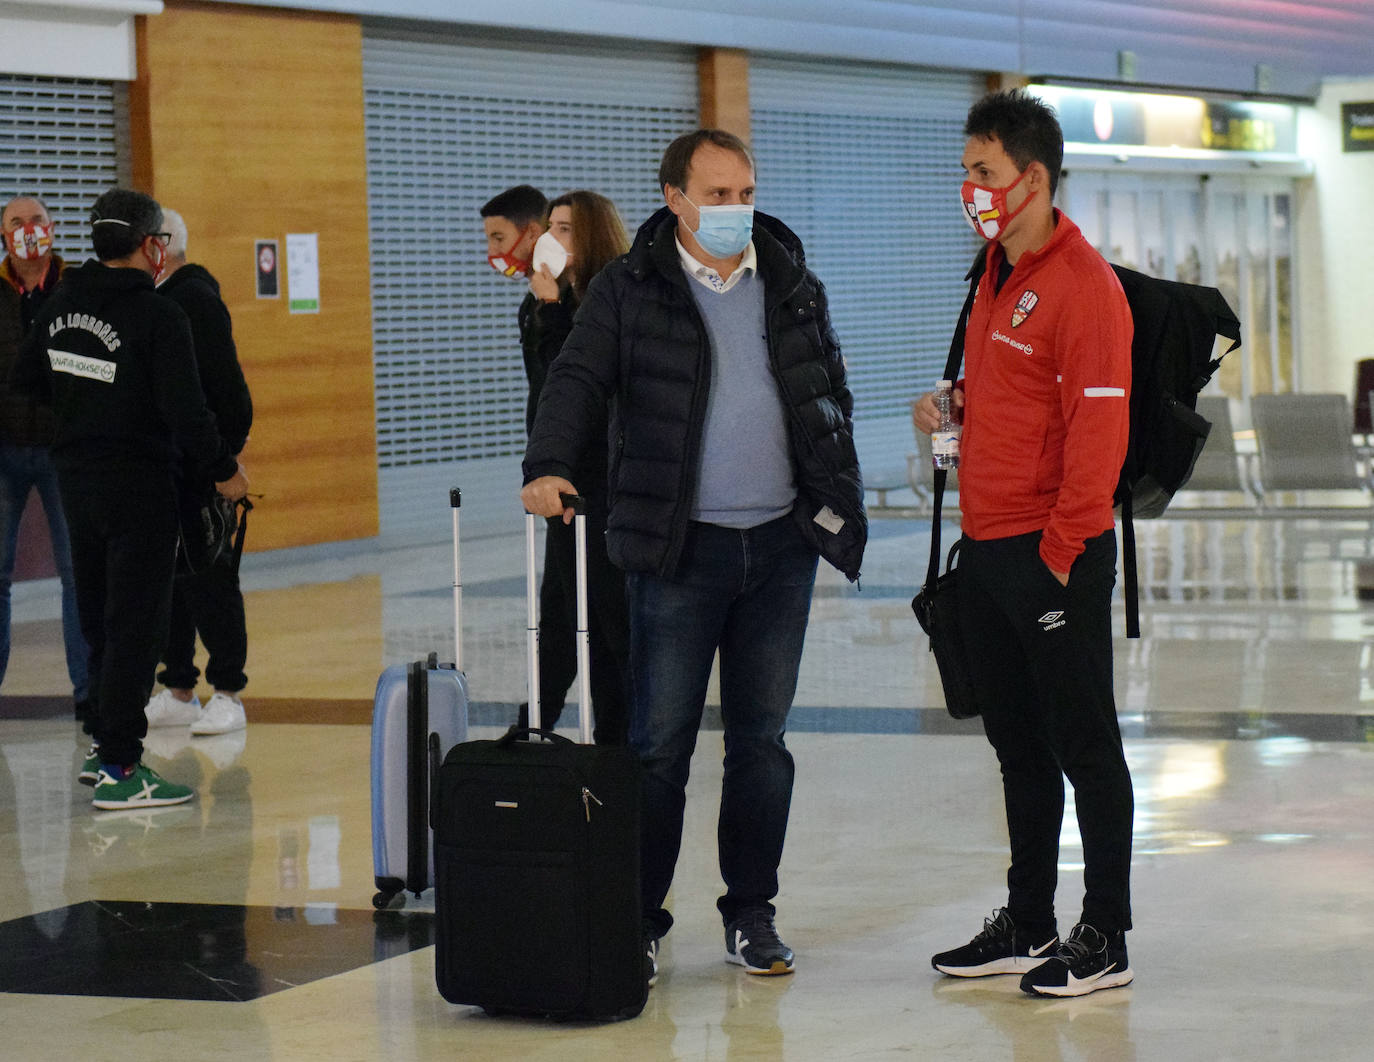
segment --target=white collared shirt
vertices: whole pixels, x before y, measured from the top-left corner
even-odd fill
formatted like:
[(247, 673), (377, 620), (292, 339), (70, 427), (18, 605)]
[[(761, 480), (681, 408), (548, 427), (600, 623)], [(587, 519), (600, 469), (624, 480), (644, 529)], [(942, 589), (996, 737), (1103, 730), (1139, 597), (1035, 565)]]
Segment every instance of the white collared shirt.
[(720, 294), (730, 291), (747, 273), (757, 272), (757, 258), (754, 244), (751, 238), (739, 264), (728, 278), (724, 278), (715, 270), (701, 263), (687, 251), (675, 233), (675, 240), (684, 271), (691, 277), (713, 292)]

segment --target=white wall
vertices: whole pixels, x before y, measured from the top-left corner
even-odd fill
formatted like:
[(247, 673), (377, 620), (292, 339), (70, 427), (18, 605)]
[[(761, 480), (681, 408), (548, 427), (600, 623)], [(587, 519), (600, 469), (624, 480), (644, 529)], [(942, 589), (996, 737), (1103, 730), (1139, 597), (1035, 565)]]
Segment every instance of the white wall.
[(1342, 152), (1341, 103), (1374, 100), (1374, 77), (1357, 80), (1327, 81), (1315, 107), (1300, 109), (1299, 152), (1315, 160), (1315, 177), (1301, 183), (1298, 216), (1300, 286), (1299, 299), (1304, 391), (1340, 391), (1353, 397), (1354, 364), (1362, 358), (1374, 358), (1374, 152)]
[(0, 0), (0, 41), (6, 42), (0, 66), (6, 73), (58, 77), (74, 77), (128, 82), (136, 77), (134, 16), (159, 14), (163, 8), (162, 0)]

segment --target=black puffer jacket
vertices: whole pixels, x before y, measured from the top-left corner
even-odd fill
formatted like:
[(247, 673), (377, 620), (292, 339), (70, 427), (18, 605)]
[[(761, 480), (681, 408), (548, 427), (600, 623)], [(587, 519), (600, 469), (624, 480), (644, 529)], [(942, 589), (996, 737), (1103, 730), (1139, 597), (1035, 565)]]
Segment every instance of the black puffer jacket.
[[(629, 254), (609, 264), (592, 282), (545, 386), (524, 463), (525, 482), (544, 475), (561, 476), (578, 485), (573, 475), (609, 403), (610, 509), (606, 544), (611, 560), (625, 570), (671, 575), (676, 569), (695, 496), (712, 361), (708, 333), (682, 270), (675, 239), (676, 218), (664, 207), (641, 226)], [(837, 340), (831, 328), (823, 285), (805, 266), (801, 242), (784, 224), (756, 211), (753, 235), (764, 291), (769, 361), (787, 412), (798, 495), (794, 518), (820, 554), (852, 580), (858, 577), (868, 529), (852, 429), (852, 401)]]

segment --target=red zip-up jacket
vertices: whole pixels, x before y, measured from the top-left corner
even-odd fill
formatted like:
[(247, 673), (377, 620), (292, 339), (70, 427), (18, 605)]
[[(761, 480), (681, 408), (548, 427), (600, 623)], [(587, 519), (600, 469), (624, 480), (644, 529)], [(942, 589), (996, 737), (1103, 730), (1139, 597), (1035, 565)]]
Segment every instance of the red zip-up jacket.
[(1042, 531), (1039, 555), (1052, 570), (1068, 572), (1088, 539), (1114, 527), (1112, 499), (1128, 441), (1132, 327), (1131, 311), (1114, 272), (1072, 221), (1056, 209), (1054, 235), (1039, 251), (1024, 253), (998, 294), (994, 282), (1004, 257), (1000, 244), (992, 243), (968, 325), (965, 350), (964, 410), (959, 475), (959, 497), (963, 532), (977, 541)]

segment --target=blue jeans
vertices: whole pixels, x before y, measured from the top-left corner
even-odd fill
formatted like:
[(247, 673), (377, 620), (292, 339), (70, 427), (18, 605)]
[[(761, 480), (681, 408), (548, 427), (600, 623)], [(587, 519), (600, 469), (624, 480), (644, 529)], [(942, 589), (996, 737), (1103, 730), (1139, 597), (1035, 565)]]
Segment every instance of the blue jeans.
[(642, 851), (641, 880), (644, 919), (653, 935), (662, 936), (672, 926), (672, 917), (663, 907), (681, 846), (686, 786), (714, 657), (719, 650), (725, 760), (718, 828), (719, 863), (726, 890), (717, 905), (727, 924), (747, 908), (772, 910), (792, 793), (794, 762), (784, 742), (785, 723), (794, 697), (818, 559), (789, 516), (743, 531), (696, 523), (690, 524), (678, 570), (671, 579), (638, 572), (629, 574), (631, 709), (630, 741), (643, 765)]
[(87, 646), (82, 636), (77, 608), (68, 530), (59, 491), (57, 478), (47, 448), (0, 443), (0, 683), (6, 674), (11, 645), (11, 588), (16, 561), (20, 522), (30, 490), (36, 487), (50, 530), (52, 551), (61, 586), (63, 635), (68, 673), (76, 702), (86, 701), (89, 695)]

